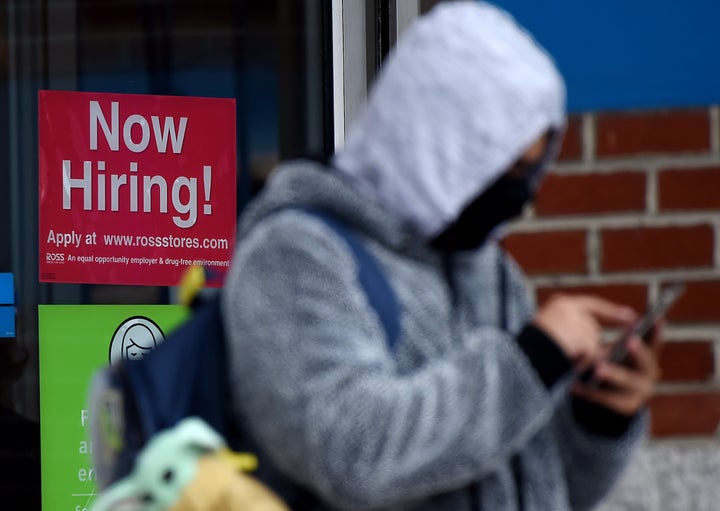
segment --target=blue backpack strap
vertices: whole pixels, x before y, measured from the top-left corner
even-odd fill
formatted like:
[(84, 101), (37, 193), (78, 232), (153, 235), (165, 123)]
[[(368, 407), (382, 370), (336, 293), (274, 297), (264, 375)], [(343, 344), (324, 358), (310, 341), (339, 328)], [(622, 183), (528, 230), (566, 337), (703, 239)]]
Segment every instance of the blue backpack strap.
[(392, 351), (400, 334), (399, 309), (395, 294), (377, 260), (359, 241), (342, 222), (325, 212), (311, 209), (302, 209), (306, 212), (321, 220), (345, 241), (352, 253), (359, 270), (359, 280), (367, 296), (369, 302), (378, 315), (386, 335), (387, 344)]

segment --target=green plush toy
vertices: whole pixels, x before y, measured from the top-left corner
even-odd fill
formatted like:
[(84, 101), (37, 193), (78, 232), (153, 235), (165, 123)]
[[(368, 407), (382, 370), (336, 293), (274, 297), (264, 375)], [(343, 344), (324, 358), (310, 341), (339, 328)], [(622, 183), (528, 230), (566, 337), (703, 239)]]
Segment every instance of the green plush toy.
[(229, 511), (237, 509), (272, 511), (288, 511), (287, 507), (274, 494), (255, 479), (243, 473), (254, 469), (257, 462), (252, 455), (234, 454), (227, 449), (222, 438), (199, 418), (187, 418), (173, 428), (157, 434), (139, 454), (132, 472), (125, 478), (111, 486), (99, 496), (92, 511)]

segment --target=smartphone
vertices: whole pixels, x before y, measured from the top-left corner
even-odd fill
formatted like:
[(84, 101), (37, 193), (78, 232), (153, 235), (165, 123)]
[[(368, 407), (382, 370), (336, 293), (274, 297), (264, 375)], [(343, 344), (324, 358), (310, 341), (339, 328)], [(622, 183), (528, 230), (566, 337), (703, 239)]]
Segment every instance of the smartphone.
[[(641, 318), (634, 323), (632, 327), (625, 331), (619, 339), (614, 342), (605, 360), (615, 364), (622, 364), (626, 359), (628, 352), (628, 345), (631, 338), (635, 336), (641, 337), (644, 341), (649, 342), (648, 336), (653, 326), (672, 306), (683, 293), (685, 289), (685, 283), (675, 283), (662, 290), (660, 295), (656, 302), (651, 306)], [(602, 383), (595, 375), (594, 366), (585, 371), (581, 376), (581, 380), (588, 386), (592, 388), (596, 388)]]

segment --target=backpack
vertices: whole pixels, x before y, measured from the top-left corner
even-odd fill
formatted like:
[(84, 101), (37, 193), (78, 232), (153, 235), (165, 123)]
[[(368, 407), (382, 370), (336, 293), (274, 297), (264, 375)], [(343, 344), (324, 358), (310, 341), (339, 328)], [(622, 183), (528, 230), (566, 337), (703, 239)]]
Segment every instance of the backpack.
[[(142, 359), (104, 368), (97, 372), (92, 383), (89, 404), (91, 412), (90, 435), (93, 442), (93, 460), (99, 491), (129, 475), (138, 455), (153, 436), (176, 425), (187, 417), (199, 417), (223, 437), (231, 449), (253, 452), (254, 446), (238, 417), (231, 409), (229, 379), (226, 370), (227, 344), (222, 317), (222, 295), (218, 293), (196, 306), (189, 319), (168, 335), (164, 341)], [(313, 210), (302, 210), (322, 221), (345, 241), (358, 267), (358, 278), (383, 327), (389, 348), (393, 349), (400, 330), (397, 302), (392, 289), (377, 261), (342, 223), (324, 212)]]

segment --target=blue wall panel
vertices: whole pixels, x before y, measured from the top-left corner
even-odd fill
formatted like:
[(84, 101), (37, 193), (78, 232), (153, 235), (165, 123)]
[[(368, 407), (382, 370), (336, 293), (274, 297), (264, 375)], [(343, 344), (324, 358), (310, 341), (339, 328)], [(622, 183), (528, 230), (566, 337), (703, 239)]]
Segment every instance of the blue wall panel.
[(578, 0), (496, 0), (496, 4), (506, 9), (534, 34), (538, 41), (552, 54), (565, 77), (568, 87), (568, 106), (571, 111), (660, 107), (699, 106), (720, 103), (720, 0), (608, 0), (600, 1)]

